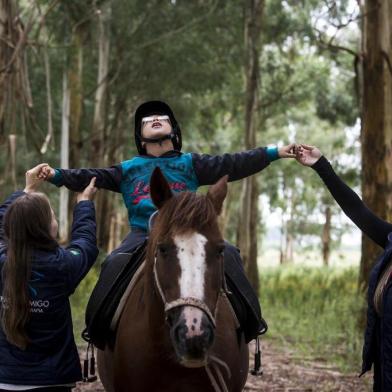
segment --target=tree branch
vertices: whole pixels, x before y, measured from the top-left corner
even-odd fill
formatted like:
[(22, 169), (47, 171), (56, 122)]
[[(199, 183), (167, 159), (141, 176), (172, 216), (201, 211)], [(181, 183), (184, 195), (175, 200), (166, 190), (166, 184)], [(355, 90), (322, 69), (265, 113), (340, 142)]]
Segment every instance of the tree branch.
[(216, 0), (209, 11), (205, 14), (199, 17), (197, 17), (192, 20), (188, 23), (176, 29), (169, 31), (164, 34), (163, 34), (158, 37), (144, 43), (136, 47), (136, 50), (139, 49), (145, 48), (161, 41), (174, 35), (181, 33), (186, 30), (198, 24), (204, 20), (208, 17), (214, 12), (217, 7), (219, 3), (219, 0)]
[(359, 54), (355, 51), (349, 48), (339, 45), (333, 44), (334, 39), (336, 38), (336, 34), (335, 34), (327, 41), (324, 40), (323, 36), (323, 32), (316, 28), (313, 29), (318, 33), (317, 45), (320, 47), (324, 49), (328, 49), (338, 51), (343, 51), (350, 54), (355, 57), (357, 57), (358, 55)]
[[(8, 62), (4, 67), (0, 69), (0, 74), (8, 71), (14, 62), (15, 62), (18, 55), (24, 45), (27, 41), (27, 37), (34, 24), (33, 16), (34, 12), (32, 11), (29, 17), (25, 28), (21, 29), (21, 33), (10, 60)], [(40, 27), (41, 27), (47, 15), (54, 7), (60, 0), (54, 0), (49, 6), (45, 14), (41, 18), (39, 22)], [(19, 15), (15, 20), (20, 22)]]

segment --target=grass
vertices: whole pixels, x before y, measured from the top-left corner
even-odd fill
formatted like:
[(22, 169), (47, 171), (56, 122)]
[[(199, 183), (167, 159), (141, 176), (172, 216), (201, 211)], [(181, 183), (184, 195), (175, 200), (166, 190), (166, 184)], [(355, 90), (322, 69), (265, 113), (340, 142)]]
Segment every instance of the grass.
[(357, 291), (358, 267), (343, 268), (321, 268), (294, 266), (265, 269), (261, 274), (261, 300), (263, 315), (269, 325), (269, 330), (266, 338), (277, 340), (280, 344), (296, 350), (303, 357), (309, 357), (337, 365), (342, 371), (356, 371), (360, 368), (363, 332), (359, 326), (359, 316), (364, 310), (364, 299)]

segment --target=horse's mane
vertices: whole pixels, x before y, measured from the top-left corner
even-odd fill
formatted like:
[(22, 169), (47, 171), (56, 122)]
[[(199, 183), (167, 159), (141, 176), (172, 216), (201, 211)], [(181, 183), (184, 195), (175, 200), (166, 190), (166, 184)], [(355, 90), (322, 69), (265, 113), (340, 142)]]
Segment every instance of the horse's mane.
[(209, 198), (202, 194), (198, 194), (193, 192), (182, 192), (169, 199), (159, 211), (155, 226), (153, 230), (160, 233), (171, 232), (183, 232), (191, 229), (196, 230), (202, 230), (207, 227), (213, 225), (217, 219), (217, 215), (213, 205)]
[(159, 211), (158, 215), (154, 222), (150, 237), (150, 246), (155, 247), (155, 242), (158, 236), (163, 240), (170, 238), (175, 233), (183, 233), (189, 231), (202, 231), (211, 227), (216, 227), (217, 223), (217, 215), (214, 206), (207, 196), (191, 192), (183, 192), (174, 196), (167, 200), (163, 206)]

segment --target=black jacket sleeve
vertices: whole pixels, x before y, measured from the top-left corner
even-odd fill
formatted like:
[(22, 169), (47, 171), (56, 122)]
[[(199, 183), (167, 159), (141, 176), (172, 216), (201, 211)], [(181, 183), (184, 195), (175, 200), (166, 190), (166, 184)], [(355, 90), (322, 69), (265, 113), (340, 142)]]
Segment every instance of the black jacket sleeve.
[(353, 222), (361, 230), (371, 239), (379, 245), (384, 248), (388, 240), (387, 239), (388, 234), (392, 231), (392, 225), (376, 216), (363, 202), (360, 198), (350, 187), (345, 184), (335, 172), (326, 158), (323, 155), (312, 167), (319, 175), (336, 201), (340, 206), (344, 212)]
[(8, 208), (16, 199), (24, 194), (24, 192), (22, 191), (16, 191), (7, 198), (4, 202), (4, 203), (0, 205), (0, 243), (4, 242), (4, 217), (6, 212)]
[(120, 185), (122, 178), (122, 170), (121, 165), (116, 165), (109, 168), (94, 168), (86, 169), (88, 168), (76, 169), (56, 169), (56, 175), (49, 181), (57, 186), (64, 186), (73, 191), (80, 192), (84, 190), (94, 176), (96, 179), (96, 187), (110, 190), (116, 192), (120, 192)]
[(270, 162), (267, 156), (266, 149), (262, 147), (237, 153), (229, 154), (227, 153), (220, 156), (213, 156), (205, 154), (202, 155), (194, 153), (192, 154), (193, 166), (200, 185), (210, 185), (216, 183), (219, 179), (225, 175), (229, 175), (229, 181), (235, 181), (247, 177), (260, 171), (269, 165)]

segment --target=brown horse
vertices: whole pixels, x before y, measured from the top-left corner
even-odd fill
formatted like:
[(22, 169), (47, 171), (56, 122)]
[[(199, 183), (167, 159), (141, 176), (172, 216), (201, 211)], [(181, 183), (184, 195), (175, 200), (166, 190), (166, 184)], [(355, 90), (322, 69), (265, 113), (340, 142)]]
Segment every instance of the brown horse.
[(237, 333), (238, 322), (226, 297), (223, 266), (224, 242), (216, 221), (227, 192), (227, 176), (209, 188), (207, 196), (186, 191), (174, 197), (167, 182), (159, 169), (155, 169), (150, 182), (150, 195), (159, 212), (149, 238), (144, 268), (128, 298), (119, 322), (114, 348), (98, 352), (98, 364), (100, 376), (106, 391), (112, 392), (175, 391), (181, 392), (206, 391), (242, 391), (247, 378), (248, 368), (248, 348), (242, 335)]

